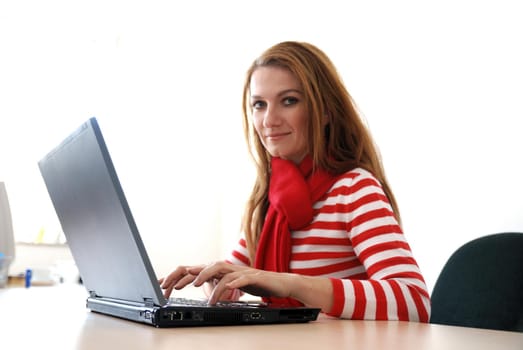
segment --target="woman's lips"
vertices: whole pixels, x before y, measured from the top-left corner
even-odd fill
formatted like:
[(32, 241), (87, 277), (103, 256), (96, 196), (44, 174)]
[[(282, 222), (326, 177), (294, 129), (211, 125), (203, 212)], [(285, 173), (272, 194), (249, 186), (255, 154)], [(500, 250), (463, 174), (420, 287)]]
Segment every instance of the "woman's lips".
[(265, 136), (267, 140), (272, 140), (270, 141), (278, 140), (290, 134), (290, 132), (282, 132), (278, 133), (272, 133), (268, 134)]

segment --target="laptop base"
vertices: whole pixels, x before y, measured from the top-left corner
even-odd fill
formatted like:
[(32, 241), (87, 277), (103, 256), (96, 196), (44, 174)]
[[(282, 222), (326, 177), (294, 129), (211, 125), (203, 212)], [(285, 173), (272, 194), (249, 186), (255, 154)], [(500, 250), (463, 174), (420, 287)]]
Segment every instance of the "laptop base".
[(168, 305), (161, 307), (105, 298), (88, 297), (87, 302), (87, 308), (95, 312), (143, 323), (162, 328), (175, 327), (202, 326), (247, 325), (258, 324), (291, 323), (304, 323), (316, 320), (320, 310), (308, 308), (290, 308), (269, 306), (263, 307), (225, 307), (218, 310), (214, 307), (196, 306)]

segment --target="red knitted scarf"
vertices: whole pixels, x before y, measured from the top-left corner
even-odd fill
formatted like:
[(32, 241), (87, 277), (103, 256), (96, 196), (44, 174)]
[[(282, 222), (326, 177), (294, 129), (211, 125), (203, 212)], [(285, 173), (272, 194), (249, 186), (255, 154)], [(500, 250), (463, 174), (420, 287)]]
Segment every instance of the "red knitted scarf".
[[(291, 248), (292, 244), (290, 231), (298, 230), (309, 224), (313, 218), (313, 204), (321, 198), (333, 185), (338, 177), (320, 169), (312, 171), (312, 160), (308, 155), (297, 167), (293, 162), (273, 157), (271, 161), (271, 175), (269, 189), (269, 206), (256, 251), (255, 262), (255, 268), (278, 272), (288, 272), (291, 255)], [(283, 298), (265, 297), (264, 300), (273, 303), (288, 305), (303, 305), (299, 302), (290, 298)]]

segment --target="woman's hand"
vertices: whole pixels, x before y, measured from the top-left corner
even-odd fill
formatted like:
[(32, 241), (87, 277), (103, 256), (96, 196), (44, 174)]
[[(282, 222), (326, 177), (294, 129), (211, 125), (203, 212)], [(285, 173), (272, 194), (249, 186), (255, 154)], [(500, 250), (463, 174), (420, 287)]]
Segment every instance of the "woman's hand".
[(164, 294), (165, 298), (169, 298), (172, 293), (173, 289), (179, 290), (183, 288), (194, 281), (198, 274), (193, 274), (189, 271), (192, 269), (199, 270), (197, 269), (202, 269), (205, 265), (199, 266), (180, 266), (164, 278), (159, 279), (160, 287), (164, 290)]
[(204, 266), (193, 267), (188, 269), (188, 273), (192, 276), (197, 276), (193, 283), (197, 288), (207, 282), (211, 282), (215, 285), (209, 297), (209, 303), (214, 304), (220, 300), (227, 299), (232, 291), (239, 289), (252, 295), (261, 296), (290, 297), (292, 284), (295, 275), (290, 274), (270, 272), (256, 269), (249, 267), (234, 265), (223, 261)]
[[(178, 290), (182, 289), (193, 282), (196, 278), (200, 271), (204, 269), (207, 265), (199, 265), (197, 266), (180, 266), (168, 275), (165, 277), (158, 280), (160, 287), (164, 290), (163, 295), (168, 299), (174, 290)], [(242, 294), (240, 290), (234, 289), (227, 292), (222, 293), (220, 300), (238, 300)], [(208, 281), (204, 286), (204, 292), (208, 298), (213, 292), (216, 286), (219, 282), (219, 280), (215, 278)], [(202, 286), (202, 282), (196, 286), (198, 286)]]

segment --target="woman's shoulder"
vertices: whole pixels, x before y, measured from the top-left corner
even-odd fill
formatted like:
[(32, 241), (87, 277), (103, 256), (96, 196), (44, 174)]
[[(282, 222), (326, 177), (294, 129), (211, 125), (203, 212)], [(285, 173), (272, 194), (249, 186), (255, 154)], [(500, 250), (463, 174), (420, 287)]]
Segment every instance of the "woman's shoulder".
[(375, 182), (379, 184), (379, 182), (373, 174), (367, 170), (360, 167), (358, 167), (345, 172), (340, 175), (335, 183), (355, 183), (359, 182), (363, 180), (371, 181)]
[(331, 194), (338, 193), (345, 193), (345, 194), (363, 191), (368, 192), (382, 193), (383, 189), (381, 184), (379, 180), (369, 171), (365, 169), (359, 167), (348, 171), (340, 175), (333, 185), (330, 190)]
[(383, 188), (375, 176), (368, 170), (361, 168), (355, 168), (342, 174), (340, 174), (330, 189), (326, 192), (325, 196), (326, 200), (323, 204), (331, 204), (335, 203), (338, 205), (343, 204), (350, 205), (356, 201), (365, 198), (369, 199), (371, 198), (375, 199), (384, 197), (384, 193)]

